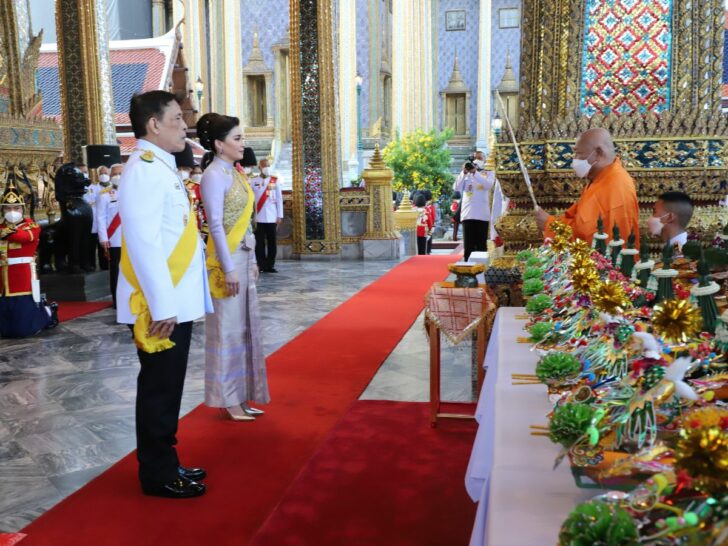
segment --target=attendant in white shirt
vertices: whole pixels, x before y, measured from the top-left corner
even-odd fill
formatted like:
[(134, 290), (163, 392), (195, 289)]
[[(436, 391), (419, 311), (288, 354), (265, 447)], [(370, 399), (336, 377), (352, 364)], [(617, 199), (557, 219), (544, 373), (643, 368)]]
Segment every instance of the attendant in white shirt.
[(275, 176), (271, 176), (268, 159), (262, 159), (259, 163), (260, 174), (256, 177), (252, 178), (250, 182), (255, 195), (256, 236), (256, 246), (255, 250), (257, 262), (262, 272), (277, 273), (275, 262), (277, 251), (277, 228), (283, 220), (283, 198), (279, 182)]
[[(205, 267), (205, 257), (187, 191), (177, 175), (173, 153), (184, 149), (187, 128), (182, 111), (173, 94), (157, 90), (133, 96), (129, 113), (138, 148), (130, 156), (121, 178), (118, 202), (123, 238), (122, 259), (117, 291), (117, 316), (119, 322), (131, 325), (137, 321), (136, 308), (131, 307), (130, 298), (134, 292), (136, 304), (143, 305), (145, 299), (151, 319), (146, 333), (152, 340), (169, 339), (175, 346), (149, 353), (142, 348), (137, 351), (141, 366), (137, 382), (136, 418), (138, 473), (144, 494), (172, 498), (184, 498), (202, 495), (206, 489), (199, 481), (206, 477), (204, 469), (182, 467), (175, 448), (179, 413), (187, 365), (193, 322), (212, 309)], [(143, 322), (136, 336), (137, 346), (147, 347)], [(174, 271), (181, 275), (175, 284), (172, 277)], [(132, 285), (140, 286), (142, 301)], [(174, 256), (172, 269), (168, 263), (170, 256)], [(195, 227), (190, 239), (190, 224)], [(181, 240), (186, 242), (181, 248), (177, 246)]]
[(486, 251), (489, 228), (490, 214), (490, 192), (495, 183), (495, 174), (491, 171), (478, 172), (476, 166), (471, 162), (466, 162), (454, 185), (453, 190), (461, 193), (460, 211), (461, 223), (463, 227), (464, 255), (465, 262), (473, 251)]
[(660, 237), (662, 241), (678, 247), (679, 252), (688, 239), (687, 227), (692, 217), (694, 205), (690, 197), (682, 192), (675, 191), (663, 193), (656, 202), (653, 209), (653, 214), (647, 221), (648, 229), (653, 236)]
[(109, 281), (113, 302), (114, 309), (116, 309), (116, 291), (119, 272), (119, 265), (121, 253), (122, 234), (118, 203), (118, 190), (122, 167), (121, 165), (115, 165), (112, 170), (111, 181), (111, 185), (101, 191), (97, 199), (98, 233), (99, 241), (109, 264)]

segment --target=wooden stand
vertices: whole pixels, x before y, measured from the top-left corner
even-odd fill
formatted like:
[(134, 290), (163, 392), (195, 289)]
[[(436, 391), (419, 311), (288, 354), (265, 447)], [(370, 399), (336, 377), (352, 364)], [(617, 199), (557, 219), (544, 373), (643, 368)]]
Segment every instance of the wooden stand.
[[(449, 413), (440, 413), (441, 401), (440, 397), (441, 377), (440, 371), (441, 365), (441, 331), (434, 321), (430, 321), (428, 327), (430, 347), (430, 403), (431, 427), (437, 427), (437, 418), (448, 418), (471, 419), (474, 415)], [(487, 327), (487, 320), (482, 319), (476, 331), (478, 376), (477, 377), (477, 392), (480, 393), (485, 375), (483, 365), (488, 334)]]

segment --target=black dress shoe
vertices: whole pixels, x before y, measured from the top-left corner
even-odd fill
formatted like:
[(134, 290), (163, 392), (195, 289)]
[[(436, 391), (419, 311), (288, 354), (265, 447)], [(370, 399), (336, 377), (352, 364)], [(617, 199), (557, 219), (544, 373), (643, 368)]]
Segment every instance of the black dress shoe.
[(189, 498), (201, 496), (205, 493), (206, 489), (205, 485), (180, 477), (172, 482), (165, 484), (142, 485), (143, 494), (150, 496), (156, 496), (170, 498)]
[(274, 268), (268, 268), (263, 271), (270, 273), (278, 273), (278, 270)]
[(178, 468), (178, 474), (182, 477), (192, 481), (198, 482), (206, 478), (207, 474), (205, 470), (201, 468), (187, 468), (180, 466)]
[(58, 312), (58, 303), (52, 301), (49, 305), (51, 311), (51, 315), (49, 325), (46, 327), (49, 329), (56, 327), (59, 323)]

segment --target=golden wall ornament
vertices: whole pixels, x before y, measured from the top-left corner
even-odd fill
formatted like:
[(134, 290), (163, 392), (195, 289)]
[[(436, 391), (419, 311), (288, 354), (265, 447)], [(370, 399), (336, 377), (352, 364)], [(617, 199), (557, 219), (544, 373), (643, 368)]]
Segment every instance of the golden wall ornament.
[(0, 94), (0, 157), (2, 161), (0, 168), (0, 193), (4, 188), (9, 176), (22, 181), (29, 180), (30, 187), (23, 183), (17, 186), (29, 199), (33, 195), (37, 218), (42, 218), (52, 211), (55, 203), (49, 199), (54, 195), (52, 179), (47, 174), (63, 147), (62, 131), (54, 120), (42, 118), (42, 98), (36, 90), (35, 76), (42, 37), (42, 32), (35, 36), (30, 35), (29, 13), (18, 11), (23, 9), (21, 4), (11, 0), (0, 0), (0, 85), (8, 90), (5, 94)]
[[(640, 204), (647, 209), (665, 191), (681, 189), (703, 205), (714, 205), (728, 193), (728, 119), (720, 108), (725, 11), (723, 0), (672, 0), (671, 62), (668, 83), (671, 95), (668, 110), (658, 114), (650, 111), (644, 115), (582, 115), (580, 109), (587, 0), (523, 0), (518, 139), (539, 204), (551, 212), (567, 208), (583, 190), (584, 181), (576, 178), (571, 169), (575, 139), (582, 131), (599, 126), (610, 131), (615, 139), (618, 154), (635, 181)], [(509, 136), (503, 131), (496, 149), (497, 174), (504, 191), (516, 206), (500, 223), (499, 234), (514, 248), (536, 243), (542, 239), (533, 222), (530, 201)], [(702, 206), (696, 211), (694, 224), (710, 224), (714, 213), (706, 209), (706, 220), (702, 220)]]
[(394, 174), (383, 161), (378, 144), (376, 144), (374, 154), (368, 167), (362, 173), (366, 189), (370, 198), (370, 205), (367, 217), (367, 230), (362, 238), (367, 239), (397, 239), (402, 236), (396, 230), (392, 205), (392, 188), (391, 184)]

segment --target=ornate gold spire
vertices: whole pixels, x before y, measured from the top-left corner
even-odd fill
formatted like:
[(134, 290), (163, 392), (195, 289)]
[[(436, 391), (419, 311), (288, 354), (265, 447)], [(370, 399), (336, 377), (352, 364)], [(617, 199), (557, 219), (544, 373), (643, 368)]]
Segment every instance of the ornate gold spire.
[(368, 168), (371, 169), (387, 169), (386, 165), (384, 162), (380, 152), (380, 148), (378, 142), (375, 146), (374, 153), (370, 160)]

